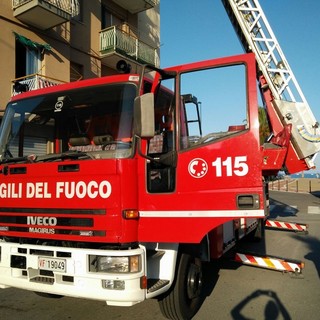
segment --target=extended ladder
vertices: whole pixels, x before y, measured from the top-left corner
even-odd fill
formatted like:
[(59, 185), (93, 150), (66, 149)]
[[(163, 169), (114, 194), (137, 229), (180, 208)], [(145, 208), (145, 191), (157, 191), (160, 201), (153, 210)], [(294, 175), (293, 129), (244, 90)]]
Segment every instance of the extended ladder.
[(284, 124), (292, 124), (292, 134), (294, 147), (300, 159), (311, 158), (320, 150), (320, 144), (319, 125), (315, 118), (301, 89), (286, 59), (274, 34), (260, 5), (258, 0), (222, 0), (231, 21), (246, 52), (254, 52), (259, 67), (274, 98), (273, 106)]

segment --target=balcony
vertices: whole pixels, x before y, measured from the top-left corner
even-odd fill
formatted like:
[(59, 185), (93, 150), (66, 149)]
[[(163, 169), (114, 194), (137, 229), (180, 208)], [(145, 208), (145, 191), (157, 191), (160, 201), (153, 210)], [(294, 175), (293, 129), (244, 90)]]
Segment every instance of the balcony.
[(100, 31), (100, 53), (102, 58), (102, 62), (106, 65), (114, 67), (118, 60), (122, 58), (126, 58), (130, 60), (130, 63), (135, 63), (139, 65), (144, 64), (150, 64), (157, 67), (159, 66), (159, 58), (158, 54), (157, 49), (150, 46), (146, 44), (140, 40), (135, 36), (120, 29), (122, 28), (115, 26), (113, 26)]
[(129, 0), (131, 1), (125, 0), (111, 0), (119, 6), (130, 12), (132, 14), (136, 14), (143, 11), (147, 10), (154, 7), (158, 4), (158, 0), (133, 0), (135, 1)]
[(39, 29), (44, 30), (49, 29), (68, 21), (73, 17), (79, 14), (79, 4), (78, 0), (12, 0), (12, 7), (14, 11), (14, 17), (27, 24), (35, 27)]
[(65, 83), (64, 81), (63, 81), (48, 77), (38, 74), (34, 74), (19, 78), (18, 78), (12, 81), (13, 85), (12, 86), (12, 96), (14, 96), (23, 92), (50, 87)]

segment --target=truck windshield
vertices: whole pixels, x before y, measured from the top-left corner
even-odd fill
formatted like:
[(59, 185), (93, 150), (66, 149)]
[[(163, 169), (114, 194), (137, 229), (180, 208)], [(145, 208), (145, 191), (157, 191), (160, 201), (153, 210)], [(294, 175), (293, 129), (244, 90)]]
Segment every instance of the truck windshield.
[(60, 156), (64, 158), (67, 154), (78, 154), (88, 158), (96, 159), (105, 158), (124, 158), (132, 156), (132, 137), (133, 109), (134, 99), (137, 93), (137, 87), (132, 83), (121, 83), (82, 88), (52, 93), (19, 100), (10, 103), (7, 107), (0, 129), (0, 162), (15, 162), (15, 159), (21, 159), (29, 157), (42, 161), (58, 160)]

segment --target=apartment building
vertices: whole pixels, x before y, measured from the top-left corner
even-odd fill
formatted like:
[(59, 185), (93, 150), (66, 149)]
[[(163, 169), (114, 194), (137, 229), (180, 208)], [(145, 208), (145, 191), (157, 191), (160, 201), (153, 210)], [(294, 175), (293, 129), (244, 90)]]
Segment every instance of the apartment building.
[(3, 0), (0, 7), (0, 50), (1, 54), (0, 65), (0, 110), (4, 109), (6, 104), (12, 95), (25, 91), (55, 85), (60, 83), (113, 74), (118, 72), (117, 65), (120, 60), (124, 60), (130, 67), (132, 73), (136, 71), (145, 62), (159, 67), (160, 21), (159, 10), (160, 0), (23, 0)]

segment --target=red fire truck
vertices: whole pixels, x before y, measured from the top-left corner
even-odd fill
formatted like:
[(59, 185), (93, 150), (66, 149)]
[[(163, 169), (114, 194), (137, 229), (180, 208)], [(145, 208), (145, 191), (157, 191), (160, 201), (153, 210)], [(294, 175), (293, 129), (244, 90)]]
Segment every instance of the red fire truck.
[[(0, 130), (0, 288), (14, 287), (34, 291), (43, 295), (62, 295), (107, 301), (107, 305), (130, 306), (151, 298), (158, 298), (162, 314), (169, 319), (191, 319), (202, 303), (202, 267), (203, 263), (220, 257), (239, 240), (250, 233), (261, 238), (265, 219), (268, 214), (267, 177), (275, 174), (284, 167), (291, 173), (312, 168), (314, 155), (319, 151), (317, 124), (308, 106), (302, 101), (285, 100), (282, 96), (293, 76), (286, 61), (281, 60), (283, 66), (266, 68), (266, 61), (257, 64), (259, 53), (244, 37), (247, 33), (245, 28), (257, 22), (256, 1), (244, 1), (237, 7), (235, 1), (224, 1), (228, 11), (250, 53), (160, 69), (144, 66), (139, 74), (123, 74), (71, 83), (15, 95), (7, 106)], [(257, 89), (257, 77), (270, 124), (271, 135), (264, 144), (260, 144)], [(268, 56), (268, 63), (281, 64), (273, 51)]]

